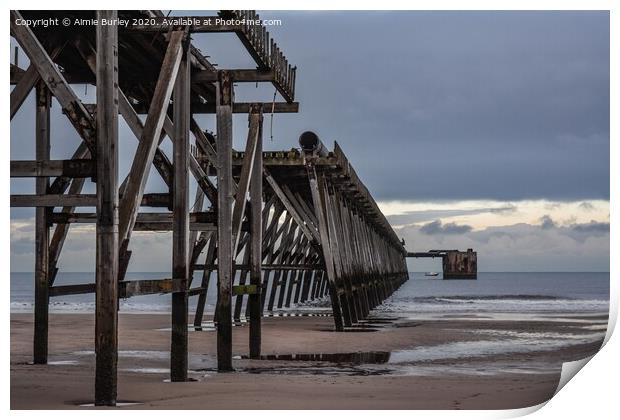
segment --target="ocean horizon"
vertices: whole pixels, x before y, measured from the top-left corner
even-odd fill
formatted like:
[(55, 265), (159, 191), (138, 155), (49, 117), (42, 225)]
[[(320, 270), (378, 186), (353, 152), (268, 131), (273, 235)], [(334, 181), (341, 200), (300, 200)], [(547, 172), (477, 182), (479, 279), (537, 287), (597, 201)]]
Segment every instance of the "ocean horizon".
[[(469, 313), (473, 312), (525, 314), (534, 313), (568, 313), (587, 312), (606, 313), (609, 309), (610, 272), (479, 272), (478, 280), (442, 280), (441, 274), (437, 277), (426, 277), (423, 272), (409, 272), (410, 279), (375, 311), (379, 313), (412, 318), (421, 314), (444, 313)], [(32, 312), (34, 299), (34, 272), (11, 272), (10, 300), (11, 312), (17, 313)], [(157, 294), (120, 299), (120, 312), (131, 313), (170, 312), (170, 294)], [(50, 313), (94, 313), (94, 294), (50, 297)], [(272, 312), (330, 312), (329, 300), (325, 298), (276, 310)], [(60, 272), (54, 285), (64, 285), (94, 282), (95, 272)], [(212, 272), (206, 305), (206, 313), (213, 313), (216, 301), (216, 274)], [(126, 278), (134, 280), (170, 277), (170, 273), (158, 272), (128, 272)], [(197, 295), (189, 298), (189, 311), (196, 310)], [(203, 272), (195, 272), (193, 282), (194, 286), (200, 283)]]

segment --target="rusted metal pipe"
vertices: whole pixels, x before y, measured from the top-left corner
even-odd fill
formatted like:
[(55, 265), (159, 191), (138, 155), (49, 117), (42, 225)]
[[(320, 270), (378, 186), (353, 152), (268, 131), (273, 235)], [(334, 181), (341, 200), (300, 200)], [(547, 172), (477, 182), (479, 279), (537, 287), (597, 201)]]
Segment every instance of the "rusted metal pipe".
[(299, 138), (299, 143), (304, 153), (311, 154), (315, 154), (321, 157), (326, 157), (329, 152), (319, 138), (314, 132), (310, 131), (306, 131), (301, 134)]

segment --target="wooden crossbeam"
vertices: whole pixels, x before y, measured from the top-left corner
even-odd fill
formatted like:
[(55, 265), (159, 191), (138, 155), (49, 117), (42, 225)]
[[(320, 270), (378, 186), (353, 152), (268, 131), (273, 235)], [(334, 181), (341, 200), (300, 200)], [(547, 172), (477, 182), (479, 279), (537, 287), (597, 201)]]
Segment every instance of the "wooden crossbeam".
[[(144, 125), (128, 99), (120, 87), (118, 89), (119, 111), (137, 140), (140, 141), (142, 137), (144, 129)], [(163, 180), (170, 189), (172, 185), (172, 164), (161, 149), (157, 147), (154, 158), (153, 163)], [(74, 43), (75, 46), (81, 56), (94, 74), (96, 67), (96, 53), (93, 47), (84, 36), (79, 36)], [(121, 194), (126, 187), (129, 178), (126, 178), (120, 188)], [(162, 132), (159, 138), (158, 145), (162, 142), (166, 135)]]
[(97, 206), (97, 196), (94, 194), (77, 194), (73, 195), (65, 194), (36, 194), (32, 195), (22, 194), (13, 194), (10, 198), (10, 207), (61, 207), (66, 206), (70, 207), (93, 206)]
[(207, 197), (211, 203), (217, 203), (217, 189), (202, 168), (199, 163), (194, 156), (190, 154), (189, 158), (190, 169), (199, 186)]
[(119, 206), (119, 236), (121, 243), (128, 239), (132, 230), (146, 184), (153, 159), (157, 149), (159, 137), (163, 126), (166, 115), (168, 103), (170, 99), (182, 56), (182, 43), (186, 33), (182, 31), (175, 31), (170, 36), (168, 47), (164, 59), (142, 135), (128, 176), (128, 182)]
[[(69, 230), (70, 224), (57, 224), (54, 230), (50, 244), (49, 251), (49, 269), (50, 275), (49, 280), (49, 284), (51, 287), (54, 283), (58, 270), (57, 266), (63, 246)], [(81, 193), (85, 179), (83, 178), (77, 178), (72, 181), (68, 194), (71, 195), (76, 195)], [(69, 214), (73, 213), (76, 208), (72, 206), (66, 206), (62, 208), (62, 212)]]
[(95, 160), (87, 159), (79, 159), (75, 160), (48, 160), (44, 161), (30, 160), (10, 161), (10, 177), (39, 177), (62, 176), (73, 178), (83, 178), (95, 176), (96, 170)]
[[(53, 181), (48, 190), (48, 193), (53, 194), (61, 194), (65, 192), (72, 182), (72, 178), (65, 176), (59, 176)], [(92, 156), (89, 149), (83, 141), (77, 148), (73, 155), (72, 154), (71, 160), (86, 159), (90, 159)]]
[(206, 134), (203, 131), (198, 125), (194, 118), (192, 116), (190, 123), (190, 129), (194, 135), (196, 141), (196, 145), (200, 148), (202, 152), (207, 158), (210, 164), (214, 166), (217, 164), (217, 153), (207, 138)]
[[(87, 207), (96, 206), (97, 203), (95, 194), (71, 194), (44, 194), (40, 195), (36, 194), (15, 194), (11, 195), (10, 202), (10, 207)], [(169, 202), (170, 198), (169, 194), (151, 193), (153, 194), (144, 194), (140, 205), (148, 207), (169, 207)]]
[[(128, 298), (134, 296), (171, 293), (180, 290), (180, 279), (157, 279), (135, 280), (128, 280), (119, 282), (119, 298)], [(96, 293), (96, 283), (85, 283), (79, 284), (55, 286), (50, 288), (50, 296), (60, 296)]]
[[(232, 69), (227, 71), (229, 71), (233, 80), (236, 82), (271, 82), (275, 81), (275, 76), (274, 71), (254, 69)], [(217, 72), (205, 70), (203, 71), (196, 71), (192, 73), (192, 82), (217, 82)]]
[[(10, 99), (10, 118), (11, 120), (20, 108), (26, 98), (40, 79), (40, 75), (35, 64), (30, 64), (28, 68), (24, 71), (20, 69), (22, 72), (20, 76), (19, 81), (11, 92)], [(53, 60), (57, 57), (64, 48), (64, 44), (56, 46), (52, 49), (49, 55), (50, 59)], [(15, 67), (17, 66), (11, 66), (11, 71)]]
[(25, 25), (18, 25), (15, 23), (17, 19), (23, 19), (20, 13), (15, 10), (11, 10), (11, 32), (29, 57), (31, 64), (35, 66), (40, 76), (45, 82), (52, 93), (61, 105), (65, 113), (90, 150), (92, 155), (96, 155), (95, 139), (96, 129), (95, 121), (71, 88), (60, 71), (29, 27)]
[(234, 285), (232, 288), (232, 293), (234, 296), (247, 295), (257, 295), (260, 293), (259, 288), (259, 286), (252, 284), (248, 284), (250, 285)]
[(262, 178), (257, 180), (251, 180), (259, 138), (262, 122), (262, 114), (260, 108), (258, 106), (254, 107), (249, 115), (249, 127), (244, 163), (242, 168), (234, 203), (232, 220), (233, 252), (238, 248), (241, 226), (244, 216), (246, 205), (247, 195), (249, 191), (251, 181), (258, 182), (262, 182)]
[(293, 204), (272, 176), (269, 171), (265, 168), (263, 172), (265, 178), (286, 209), (296, 221), (302, 231), (310, 240), (319, 242), (319, 237), (318, 233), (310, 220), (304, 219), (298, 208)]
[[(262, 104), (263, 114), (278, 113), (299, 113), (299, 102), (293, 102), (289, 103), (285, 102), (264, 102)], [(203, 103), (193, 102), (190, 109), (192, 114), (216, 114), (216, 104), (212, 102)], [(254, 102), (235, 102), (232, 106), (232, 113), (248, 114)], [(139, 114), (144, 114), (148, 112), (147, 106), (143, 103), (134, 104), (135, 111)]]
[[(263, 113), (267, 114), (272, 113), (295, 113), (299, 112), (299, 102), (293, 102), (289, 103), (285, 102), (264, 102), (262, 106)], [(192, 109), (192, 113), (197, 114), (202, 114), (215, 113), (215, 106), (211, 103), (207, 103), (205, 104), (193, 104)], [(232, 113), (241, 113), (246, 114), (250, 112), (250, 108), (254, 103), (235, 102), (232, 107)]]
[[(50, 223), (92, 223), (96, 222), (97, 217), (96, 213), (55, 212), (52, 212), (49, 216)], [(171, 223), (173, 218), (173, 214), (169, 212), (161, 213), (150, 213), (139, 213), (136, 219), (136, 222), (148, 223)], [(216, 224), (217, 220), (215, 212), (190, 212), (189, 216), (190, 223)]]
[(26, 72), (27, 71), (23, 69), (12, 63), (10, 63), (10, 73), (11, 85), (17, 85), (21, 80)]

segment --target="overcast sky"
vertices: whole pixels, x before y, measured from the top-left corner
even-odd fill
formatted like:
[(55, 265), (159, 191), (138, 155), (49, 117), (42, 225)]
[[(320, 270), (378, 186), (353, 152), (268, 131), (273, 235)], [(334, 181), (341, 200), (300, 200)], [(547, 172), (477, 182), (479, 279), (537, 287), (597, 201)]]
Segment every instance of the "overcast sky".
[[(330, 148), (336, 139), (409, 248), (472, 247), (480, 251), (480, 270), (609, 270), (609, 13), (597, 12), (263, 12), (260, 17), (282, 19), (282, 26), (268, 28), (291, 62), (298, 66), (296, 95), (301, 107), (299, 115), (275, 115), (272, 141), (267, 117), (265, 149), (288, 149), (297, 145), (297, 136), (306, 129), (314, 129)], [(221, 68), (249, 68), (253, 62), (233, 34), (203, 34), (194, 36), (194, 43)], [(32, 265), (32, 211), (12, 210), (12, 271), (29, 270)], [(31, 114), (22, 110), (11, 123), (11, 155), (13, 159), (33, 159), (34, 134)], [(64, 157), (78, 145), (78, 139), (56, 105), (53, 135), (55, 158)], [(159, 244), (161, 254), (137, 257), (130, 268), (142, 272), (146, 267), (169, 272), (169, 242), (149, 239)], [(244, 85), (237, 88), (237, 100), (271, 100), (273, 87)], [(121, 123), (121, 168), (128, 168), (136, 142)], [(68, 253), (61, 263), (66, 270), (92, 270), (91, 260)], [(74, 233), (76, 251), (93, 255), (95, 241)], [(247, 117), (235, 116), (235, 144), (240, 147), (246, 134)], [(12, 181), (12, 192), (31, 191), (32, 182)], [(76, 92), (93, 102), (94, 89), (77, 86)], [(205, 128), (213, 128), (214, 120), (211, 116), (200, 119)], [(156, 175), (149, 180), (149, 189), (162, 188)], [(179, 15), (199, 14), (194, 12), (175, 12)], [(31, 111), (32, 98), (24, 105)]]

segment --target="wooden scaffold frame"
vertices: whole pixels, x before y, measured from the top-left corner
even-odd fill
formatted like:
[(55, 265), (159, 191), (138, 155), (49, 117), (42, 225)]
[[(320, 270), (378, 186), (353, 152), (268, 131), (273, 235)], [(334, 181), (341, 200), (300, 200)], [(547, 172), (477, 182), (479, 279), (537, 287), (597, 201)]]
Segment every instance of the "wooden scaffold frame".
[[(117, 404), (118, 298), (169, 292), (172, 298), (171, 320), (170, 377), (173, 382), (188, 380), (188, 298), (198, 296), (193, 325), (202, 326), (211, 277), (217, 271), (217, 303), (213, 318), (217, 327), (217, 361), (220, 372), (233, 370), (232, 344), (233, 320), (249, 319), (249, 356), (257, 359), (261, 352), (261, 317), (267, 312), (326, 297), (330, 299), (335, 329), (340, 332), (366, 318), (371, 311), (407, 280), (406, 251), (337, 143), (331, 153), (315, 134), (306, 131), (300, 138), (300, 149), (280, 152), (263, 152), (263, 114), (299, 111), (295, 96), (296, 71), (261, 24), (167, 26), (160, 11), (11, 11), (11, 34), (31, 61), (27, 69), (11, 63), (11, 120), (31, 91), (35, 90), (36, 159), (11, 161), (11, 177), (36, 177), (35, 194), (11, 194), (11, 207), (35, 207), (35, 309), (33, 363), (47, 364), (49, 299), (54, 296), (95, 293), (96, 311), (95, 346), (95, 405)], [(60, 255), (72, 224), (96, 223), (96, 283), (55, 286)], [(130, 280), (125, 277), (132, 254), (131, 236), (134, 231), (172, 231), (172, 277), (165, 279)], [(234, 32), (256, 62), (256, 69), (217, 69), (191, 42), (192, 33)], [(54, 16), (111, 19), (119, 17), (143, 17), (161, 21), (160, 25), (134, 26), (124, 29), (103, 25), (78, 30), (52, 31), (15, 24), (18, 19)], [(50, 160), (50, 109), (54, 97), (82, 140), (69, 160)], [(234, 101), (234, 83), (271, 82), (284, 102), (246, 103)], [(138, 142), (127, 177), (119, 181), (119, 114)], [(247, 138), (244, 151), (233, 150), (232, 120), (235, 113), (248, 114)], [(71, 85), (84, 84), (96, 85), (96, 104), (83, 104)], [(164, 192), (146, 193), (147, 180), (153, 166), (168, 190)], [(201, 128), (194, 117), (203, 113), (216, 114), (215, 135)], [(236, 18), (243, 23), (258, 20), (255, 11), (221, 11), (219, 16)], [(160, 147), (166, 137), (172, 140), (172, 161)], [(189, 197), (190, 174), (198, 185), (192, 207)], [(96, 184), (96, 194), (82, 193), (88, 178)], [(159, 213), (139, 211), (145, 206), (168, 209)], [(193, 284), (194, 271), (202, 271), (200, 284)], [(95, 207), (92, 213), (77, 211), (82, 207)]]

